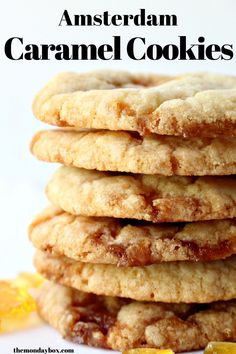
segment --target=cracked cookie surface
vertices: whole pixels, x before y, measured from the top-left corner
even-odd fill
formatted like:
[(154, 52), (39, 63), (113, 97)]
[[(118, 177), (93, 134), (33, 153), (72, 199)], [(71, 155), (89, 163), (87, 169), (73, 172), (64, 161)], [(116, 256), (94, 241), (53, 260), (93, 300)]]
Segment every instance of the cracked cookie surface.
[(37, 271), (48, 279), (60, 284), (72, 287), (85, 292), (91, 292), (98, 295), (117, 296), (134, 299), (140, 301), (151, 301), (172, 302), (177, 303), (181, 302), (190, 303), (194, 302), (199, 303), (205, 303), (222, 300), (230, 300), (236, 298), (236, 256), (231, 256), (225, 260), (221, 260), (206, 262), (168, 262), (152, 265), (140, 267), (124, 267), (120, 268), (114, 265), (93, 264), (80, 262), (67, 258), (52, 256), (44, 252), (37, 251), (35, 258), (35, 264)]
[(230, 218), (236, 217), (236, 179), (233, 177), (184, 177), (180, 176), (164, 177), (152, 175), (142, 175), (114, 173), (87, 170), (71, 167), (62, 166), (56, 172), (51, 179), (46, 189), (47, 195), (50, 201), (55, 205), (72, 214), (90, 216), (108, 216), (120, 218), (130, 218), (150, 221), (155, 222), (166, 222), (193, 221)]
[(203, 73), (193, 73), (176, 78), (142, 74), (134, 74), (112, 71), (99, 71), (85, 74), (67, 73), (60, 74), (50, 81), (46, 87), (39, 92), (33, 103), (33, 111), (36, 117), (43, 121), (54, 125), (81, 128), (136, 131), (142, 134), (154, 133), (164, 135), (199, 136), (213, 137), (220, 136), (236, 136), (236, 77), (217, 74)]
[(173, 137), (152, 135), (144, 137), (130, 132), (95, 131), (81, 132), (61, 130), (51, 130), (38, 132), (32, 140), (31, 146), (31, 150), (34, 155), (41, 160), (49, 162), (55, 162), (87, 169), (94, 169), (104, 171), (115, 171), (148, 174), (154, 174), (170, 176), (173, 175), (194, 176), (205, 175), (225, 175), (236, 174), (236, 138), (199, 138), (185, 139), (181, 137)]
[(181, 261), (185, 260), (198, 261), (206, 261), (226, 258), (236, 253), (236, 223), (234, 219), (230, 220), (208, 221), (202, 222), (174, 224), (154, 224), (146, 222), (136, 222), (132, 220), (109, 218), (102, 218), (79, 216), (75, 216), (67, 213), (58, 208), (51, 206), (46, 209), (34, 219), (29, 229), (29, 236), (35, 247), (50, 254), (60, 256), (65, 256), (78, 261), (89, 263), (114, 264), (120, 266), (135, 266), (148, 265), (161, 262)]
[(231, 301), (200, 305), (196, 304), (182, 304), (146, 303), (113, 297), (98, 296), (81, 292), (73, 289), (47, 282), (43, 285), (37, 300), (39, 312), (42, 318), (54, 327), (67, 339), (79, 344), (86, 344), (96, 347), (101, 347), (121, 351), (132, 348), (138, 347), (171, 348), (176, 352), (189, 351), (204, 348), (209, 341), (236, 341), (236, 301)]

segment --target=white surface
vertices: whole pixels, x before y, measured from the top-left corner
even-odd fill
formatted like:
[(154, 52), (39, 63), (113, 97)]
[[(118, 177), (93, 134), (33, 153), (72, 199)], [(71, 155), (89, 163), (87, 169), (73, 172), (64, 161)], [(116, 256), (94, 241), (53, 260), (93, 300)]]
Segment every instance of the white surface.
[[(38, 349), (40, 346), (43, 350), (48, 348), (61, 350), (62, 349), (74, 349), (74, 354), (115, 354), (119, 352), (92, 348), (82, 345), (77, 345), (64, 340), (61, 337), (54, 329), (48, 326), (39, 326), (39, 327), (25, 331), (15, 333), (14, 335), (10, 334), (0, 337), (0, 346), (1, 354), (13, 354), (13, 349), (17, 347), (23, 349)], [(202, 351), (195, 351), (194, 354), (202, 354)], [(184, 354), (190, 354), (189, 352)]]
[[(108, 0), (98, 1), (93, 0), (79, 1), (75, 0), (57, 1), (8, 0), (1, 3), (0, 56), (0, 75), (1, 79), (0, 96), (1, 103), (0, 108), (0, 141), (1, 145), (0, 154), (1, 163), (0, 184), (0, 213), (1, 221), (0, 244), (0, 278), (13, 277), (21, 270), (32, 270), (32, 260), (33, 250), (27, 238), (27, 226), (35, 213), (45, 206), (47, 202), (43, 192), (44, 187), (55, 166), (50, 165), (36, 161), (30, 154), (28, 150), (29, 141), (36, 130), (46, 128), (32, 117), (31, 104), (34, 94), (56, 73), (60, 71), (85, 71), (100, 68), (122, 69), (137, 71), (152, 71), (170, 74), (195, 70), (200, 71), (205, 70), (229, 73), (235, 73), (235, 58), (230, 61), (205, 61), (199, 62), (191, 61), (133, 61), (124, 56), (122, 61), (117, 62), (113, 61), (70, 62), (62, 61), (11, 61), (6, 58), (3, 51), (5, 41), (12, 36), (24, 37), (25, 43), (67, 43), (90, 42), (101, 43), (110, 40), (112, 35), (122, 35), (124, 44), (128, 38), (136, 36), (145, 36), (148, 43), (160, 42), (165, 43), (177, 41), (178, 35), (186, 35), (189, 41), (196, 41), (199, 35), (204, 35), (209, 43), (233, 43), (235, 48), (235, 24), (236, 2), (232, 0), (200, 0), (196, 1), (182, 0), (145, 0), (126, 0), (112, 1)], [(111, 13), (135, 13), (140, 7), (145, 7), (148, 13), (173, 13), (178, 15), (179, 26), (174, 28), (114, 27), (93, 27), (89, 28), (58, 27), (58, 23), (64, 9), (68, 9), (72, 13), (100, 13), (107, 10)], [(36, 330), (0, 337), (1, 354), (10, 354), (13, 346), (30, 347), (34, 345), (48, 345), (61, 347), (65, 344), (53, 330), (41, 328)], [(82, 353), (93, 353), (92, 349), (81, 347), (75, 352)]]
[(64, 349), (74, 349), (74, 354), (99, 354), (112, 353), (116, 354), (118, 352), (113, 352), (105, 350), (97, 349), (90, 348), (86, 346), (74, 344), (62, 339), (60, 335), (52, 328), (48, 326), (40, 326), (40, 327), (12, 334), (7, 335), (0, 337), (0, 344), (1, 354), (13, 354), (13, 349), (17, 347), (23, 349), (37, 349), (40, 347), (43, 349), (48, 349), (48, 348), (61, 350)]

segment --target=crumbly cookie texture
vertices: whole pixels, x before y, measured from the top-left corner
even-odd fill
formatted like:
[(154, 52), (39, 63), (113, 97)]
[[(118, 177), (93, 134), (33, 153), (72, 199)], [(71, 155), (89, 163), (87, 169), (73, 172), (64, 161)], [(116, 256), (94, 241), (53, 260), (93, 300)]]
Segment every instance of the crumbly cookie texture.
[(229, 257), (225, 260), (221, 260), (208, 262), (168, 262), (152, 265), (140, 267), (124, 267), (120, 268), (113, 265), (83, 263), (66, 258), (52, 256), (38, 250), (35, 259), (35, 265), (37, 270), (48, 279), (59, 283), (63, 285), (70, 286), (82, 291), (94, 293), (98, 295), (117, 296), (134, 299), (140, 301), (155, 301), (175, 303), (183, 302), (188, 303), (205, 303), (222, 300), (228, 300), (236, 298), (236, 256)]
[(236, 136), (236, 77), (206, 73), (198, 73), (186, 75), (178, 78), (164, 77), (156, 75), (132, 74), (121, 72), (103, 71), (84, 74), (66, 73), (60, 74), (50, 81), (46, 87), (39, 92), (33, 103), (33, 111), (36, 117), (45, 122), (55, 125), (82, 128), (89, 128), (115, 130), (125, 130), (136, 131), (142, 134), (153, 133), (168, 135), (199, 136), (213, 137), (222, 135), (229, 136)]
[(225, 175), (236, 174), (236, 138), (197, 138), (187, 139), (180, 137), (159, 136), (154, 134), (149, 136), (143, 137), (137, 134), (128, 132), (96, 131), (81, 132), (61, 130), (39, 131), (34, 137), (31, 143), (31, 151), (38, 158), (44, 161), (51, 162), (57, 162), (67, 165), (88, 169), (94, 169), (104, 171), (116, 171), (149, 174), (156, 174), (168, 176), (175, 175), (191, 176), (216, 175)]
[(29, 229), (29, 236), (35, 247), (50, 254), (60, 256), (65, 256), (80, 262), (108, 264), (114, 264), (120, 266), (135, 266), (148, 265), (161, 262), (178, 261), (188, 260), (195, 261), (206, 261), (226, 258), (236, 253), (236, 222), (234, 219), (230, 220), (219, 220), (182, 224), (154, 224), (146, 222), (135, 222), (131, 220), (124, 220), (112, 218), (101, 218), (79, 216), (75, 216), (67, 213), (58, 208), (51, 206), (46, 209), (34, 219)]
[(172, 348), (175, 352), (179, 352), (200, 349), (205, 347), (209, 341), (236, 341), (236, 301), (200, 305), (196, 304), (182, 304), (146, 303), (132, 301), (114, 297), (97, 296), (92, 294), (88, 294), (69, 288), (46, 282), (42, 288), (37, 301), (39, 312), (42, 318), (54, 327), (67, 339), (79, 344), (86, 344), (96, 347), (108, 348), (120, 351), (137, 347)]
[(62, 166), (56, 172), (49, 183), (46, 189), (47, 195), (50, 201), (64, 210), (72, 214), (90, 216), (108, 216), (120, 218), (131, 218), (156, 222), (165, 222), (192, 221), (231, 218), (236, 217), (236, 179), (227, 177), (163, 177), (152, 175), (138, 175), (118, 174), (106, 172), (93, 171), (71, 167)]

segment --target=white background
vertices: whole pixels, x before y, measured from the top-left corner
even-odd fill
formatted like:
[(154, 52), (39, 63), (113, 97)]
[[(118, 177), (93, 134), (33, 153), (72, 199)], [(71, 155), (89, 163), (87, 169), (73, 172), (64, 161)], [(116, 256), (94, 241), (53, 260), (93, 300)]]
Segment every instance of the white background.
[[(1, 3), (0, 38), (1, 42), (0, 63), (1, 78), (0, 95), (0, 141), (1, 145), (0, 152), (1, 169), (0, 178), (0, 231), (0, 278), (13, 277), (20, 271), (33, 270), (32, 261), (33, 250), (27, 238), (27, 226), (35, 213), (39, 212), (47, 203), (44, 193), (44, 188), (55, 166), (36, 161), (29, 153), (28, 145), (34, 132), (45, 127), (32, 116), (31, 109), (32, 100), (36, 92), (55, 74), (61, 71), (85, 71), (104, 68), (157, 72), (169, 74), (191, 71), (211, 71), (235, 74), (236, 59), (228, 61), (153, 61), (134, 61), (128, 58), (123, 50), (123, 60), (118, 62), (114, 61), (22, 61), (11, 61), (4, 56), (4, 44), (8, 38), (16, 36), (23, 37), (25, 43), (93, 43), (97, 44), (110, 43), (112, 35), (120, 35), (124, 44), (131, 38), (137, 36), (146, 37), (146, 43), (178, 43), (178, 35), (186, 35), (189, 43), (195, 43), (200, 35), (206, 36), (206, 43), (213, 44), (236, 43), (236, 34), (235, 22), (236, 4), (235, 0), (159, 0), (121, 0), (117, 1), (105, 0), (101, 1), (91, 0), (78, 1), (74, 0), (58, 1), (7, 0)], [(75, 27), (58, 27), (58, 23), (65, 8), (72, 14), (89, 13), (93, 14), (100, 13), (107, 10), (111, 13), (135, 14), (139, 8), (145, 8), (147, 13), (162, 14), (176, 14), (178, 18), (178, 27), (98, 27), (83, 28)]]

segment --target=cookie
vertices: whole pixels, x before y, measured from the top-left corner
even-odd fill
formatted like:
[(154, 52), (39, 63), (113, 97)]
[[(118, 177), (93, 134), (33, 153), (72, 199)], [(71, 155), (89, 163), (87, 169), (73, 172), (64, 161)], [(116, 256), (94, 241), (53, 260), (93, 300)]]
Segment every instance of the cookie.
[(135, 175), (119, 174), (81, 169), (73, 167), (68, 167), (62, 166), (56, 172), (49, 183), (46, 190), (49, 200), (55, 205), (72, 214), (90, 216), (108, 216), (120, 218), (128, 218), (141, 219), (154, 222), (165, 222), (192, 221), (231, 218), (236, 217), (236, 179), (227, 177), (163, 177), (152, 175)]
[(31, 150), (34, 155), (41, 160), (49, 162), (57, 162), (82, 168), (89, 169), (94, 169), (104, 171), (115, 171), (148, 174), (156, 174), (168, 176), (175, 175), (182, 175), (186, 176), (193, 175), (197, 176), (210, 175), (228, 175), (236, 173), (236, 138), (199, 138), (185, 139), (181, 137), (173, 137), (153, 135), (145, 137), (133, 133), (125, 132), (100, 131), (94, 132), (81, 132), (71, 131), (53, 130), (38, 132), (34, 137), (31, 144)]
[(80, 216), (75, 216), (67, 213), (58, 208), (51, 206), (45, 210), (34, 219), (29, 229), (29, 236), (35, 247), (50, 254), (60, 256), (65, 256), (80, 262), (108, 264), (114, 264), (120, 266), (137, 266), (148, 265), (160, 262), (179, 261), (187, 260), (196, 261), (206, 261), (226, 258), (236, 253), (236, 223), (234, 219), (230, 220), (224, 220), (199, 222), (186, 224), (154, 224), (146, 222), (135, 222), (131, 220), (110, 218), (100, 218)]
[(142, 134), (154, 133), (163, 135), (200, 136), (212, 137), (221, 136), (236, 136), (236, 77), (206, 73), (198, 73), (186, 75), (175, 79), (162, 77), (155, 75), (138, 75), (107, 71), (83, 74), (67, 73), (60, 74), (50, 81), (46, 87), (39, 92), (33, 103), (33, 111), (36, 117), (45, 122), (55, 125), (82, 128), (87, 128), (136, 131)]
[(123, 351), (127, 349), (138, 347), (167, 348), (172, 348), (175, 352), (179, 352), (200, 349), (205, 347), (209, 341), (236, 341), (236, 301), (220, 302), (209, 304), (182, 304), (146, 303), (113, 297), (98, 296), (81, 292), (74, 289), (46, 282), (41, 289), (37, 300), (39, 313), (43, 319), (54, 327), (67, 339), (79, 344), (87, 344), (91, 346)]
[(205, 303), (222, 300), (228, 300), (236, 298), (236, 256), (229, 257), (225, 260), (220, 260), (208, 262), (168, 262), (152, 265), (140, 267), (124, 267), (120, 268), (113, 265), (83, 263), (66, 258), (52, 256), (38, 250), (35, 259), (36, 270), (48, 279), (61, 284), (75, 288), (82, 291), (94, 293), (98, 295), (116, 296), (134, 299), (140, 301), (155, 301), (175, 303), (183, 302), (188, 303)]

